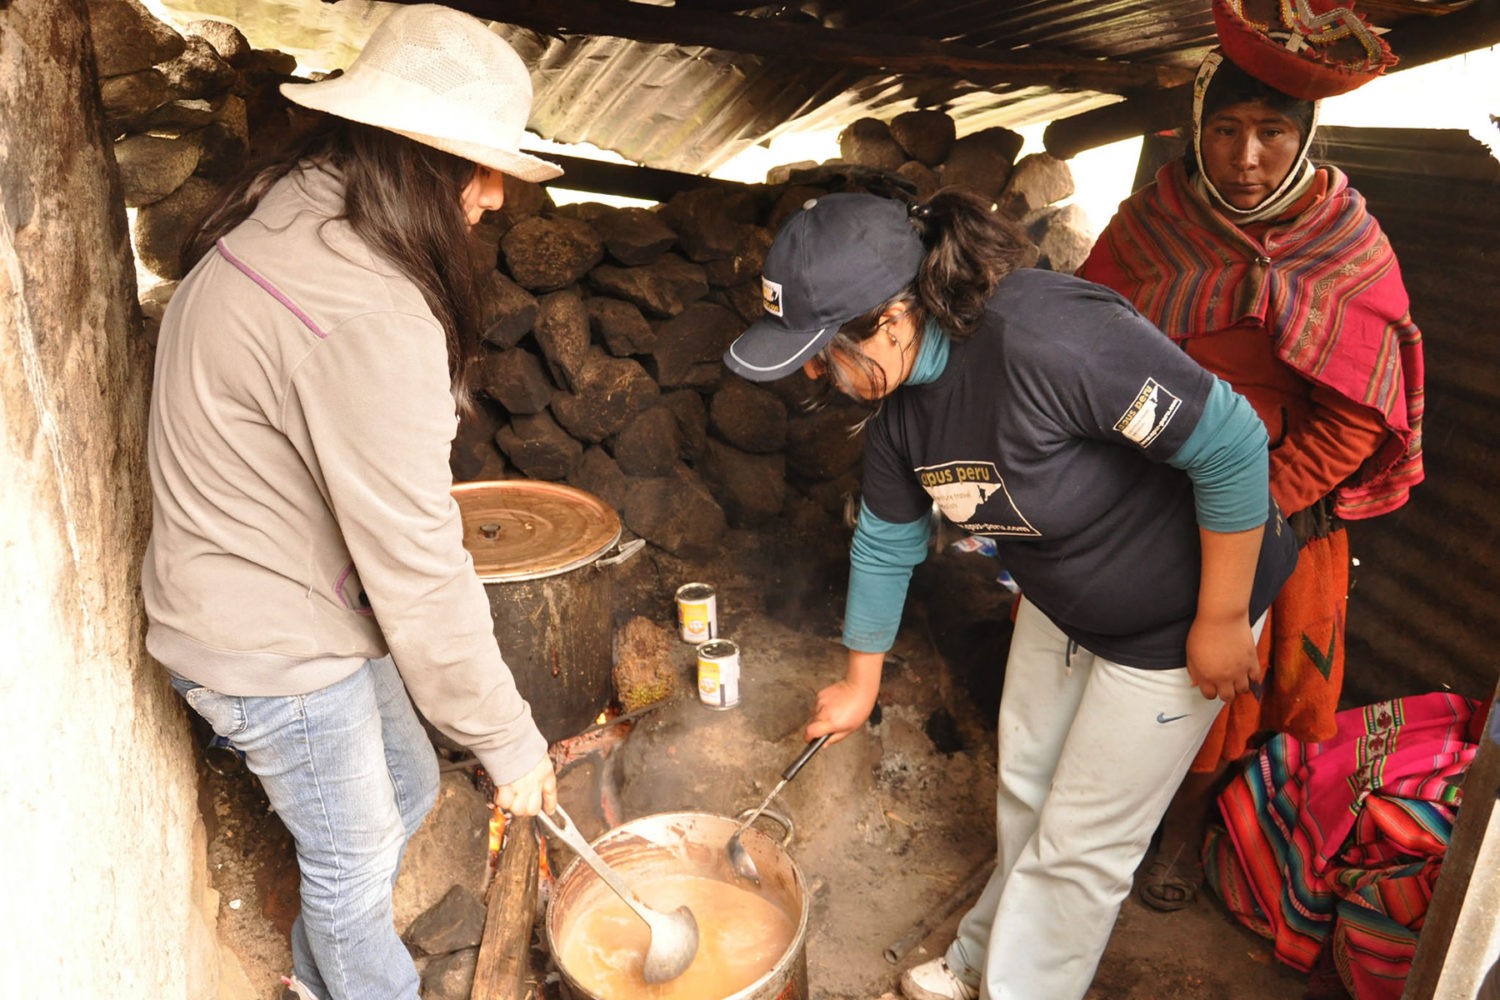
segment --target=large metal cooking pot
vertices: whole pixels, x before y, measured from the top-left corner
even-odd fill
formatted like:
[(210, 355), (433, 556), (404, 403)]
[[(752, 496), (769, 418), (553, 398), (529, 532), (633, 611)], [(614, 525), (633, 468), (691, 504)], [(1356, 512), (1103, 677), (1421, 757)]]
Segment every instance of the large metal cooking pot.
[[(635, 819), (601, 835), (591, 844), (600, 857), (633, 886), (648, 885), (654, 877), (688, 874), (724, 881), (749, 889), (746, 883), (735, 881), (725, 856), (725, 845), (739, 824), (734, 819), (703, 813), (663, 813)], [(742, 833), (742, 841), (757, 866), (762, 882), (758, 891), (795, 921), (795, 931), (786, 951), (768, 972), (745, 988), (727, 997), (704, 997), (699, 1000), (808, 1000), (808, 984), (805, 946), (811, 901), (802, 873), (784, 848), (793, 834), (789, 821), (783, 819), (788, 834), (779, 842), (753, 826)], [(549, 950), (556, 959), (576, 917), (609, 898), (610, 890), (589, 866), (575, 859), (555, 882), (546, 910), (545, 929)], [(622, 1000), (599, 997), (578, 982), (559, 959), (565, 995), (571, 1000)]]
[(464, 542), (488, 595), (496, 640), (540, 731), (550, 743), (576, 735), (593, 723), (613, 697), (612, 666), (613, 589), (610, 568), (632, 555), (643, 543), (638, 540), (618, 549), (622, 523), (614, 510), (592, 494), (561, 484), (528, 479), (461, 483), (452, 490), (462, 513)]

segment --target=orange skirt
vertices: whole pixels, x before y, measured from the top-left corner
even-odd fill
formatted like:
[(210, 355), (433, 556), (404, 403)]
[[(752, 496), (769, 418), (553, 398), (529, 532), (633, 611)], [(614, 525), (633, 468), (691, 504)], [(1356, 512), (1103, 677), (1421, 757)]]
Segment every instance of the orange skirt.
[(1286, 733), (1304, 742), (1319, 742), (1331, 738), (1337, 730), (1335, 719), (1344, 676), (1345, 655), (1344, 642), (1349, 570), (1348, 536), (1346, 530), (1336, 530), (1326, 537), (1310, 539), (1300, 550), (1297, 567), (1272, 605), (1258, 645), (1264, 675), (1262, 697), (1244, 693), (1224, 707), (1207, 736), (1191, 768), (1198, 772), (1214, 771), (1223, 763), (1239, 760), (1257, 748), (1264, 734)]

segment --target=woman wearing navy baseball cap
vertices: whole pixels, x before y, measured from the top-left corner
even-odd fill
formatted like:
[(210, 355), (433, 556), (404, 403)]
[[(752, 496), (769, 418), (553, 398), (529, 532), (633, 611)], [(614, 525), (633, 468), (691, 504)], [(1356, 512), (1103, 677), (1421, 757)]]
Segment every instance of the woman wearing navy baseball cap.
[(846, 677), (820, 691), (806, 737), (840, 739), (867, 720), (877, 697), (884, 657), (897, 632), (911, 571), (926, 555), (933, 503), (960, 529), (995, 539), (999, 556), (1023, 589), (1004, 675), (999, 724), (996, 870), (945, 956), (906, 971), (900, 986), (910, 1000), (1018, 997), (1066, 1000), (1084, 996), (1149, 840), (1221, 704), (1259, 680), (1258, 622), (1296, 562), (1296, 542), (1268, 493), (1266, 431), (1246, 401), (1184, 354), (1120, 295), (1081, 279), (1027, 267), (1035, 250), (992, 206), (968, 194), (945, 190), (915, 205), (862, 193), (818, 198), (789, 220), (774, 241), (764, 268), (765, 313), (724, 355), (730, 370), (758, 382), (802, 371), (826, 388), (871, 403), (843, 638), (849, 650)]

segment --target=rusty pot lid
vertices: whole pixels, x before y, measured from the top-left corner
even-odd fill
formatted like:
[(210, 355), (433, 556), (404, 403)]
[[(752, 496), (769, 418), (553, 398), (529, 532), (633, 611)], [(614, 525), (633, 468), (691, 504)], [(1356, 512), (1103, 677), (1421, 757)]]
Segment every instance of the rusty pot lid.
[(458, 484), (452, 491), (462, 514), (464, 547), (469, 551), (480, 579), (486, 583), (517, 582), (561, 574), (593, 562), (618, 542), (622, 525), (616, 511), (592, 494), (558, 483), (529, 480), (502, 480)]

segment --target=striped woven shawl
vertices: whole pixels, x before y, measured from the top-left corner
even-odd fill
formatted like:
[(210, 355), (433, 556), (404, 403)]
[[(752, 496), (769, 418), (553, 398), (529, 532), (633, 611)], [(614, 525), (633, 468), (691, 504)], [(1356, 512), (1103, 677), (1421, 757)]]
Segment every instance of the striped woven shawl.
[(1217, 799), (1231, 847), (1214, 838), (1208, 859), (1210, 880), (1241, 921), (1274, 940), (1277, 959), (1304, 971), (1313, 969), (1330, 936), (1347, 985), (1358, 998), (1399, 998), (1464, 795), (1462, 782), (1480, 748), (1486, 704), (1445, 692), (1431, 692), (1338, 712), (1336, 736), (1317, 744), (1277, 733), (1246, 765)]
[(1392, 434), (1381, 447), (1336, 493), (1337, 514), (1347, 519), (1370, 517), (1400, 507), (1423, 476), (1421, 449), (1423, 374), (1421, 334), (1410, 318), (1408, 297), (1389, 241), (1341, 170), (1328, 166), (1328, 195), (1287, 225), (1272, 227), (1259, 243), (1213, 209), (1193, 190), (1180, 159), (1162, 167), (1153, 183), (1128, 199), (1102, 235), (1094, 256), (1107, 251), (1118, 271), (1108, 282), (1176, 341), (1246, 323), (1271, 329), (1278, 357), (1306, 378), (1378, 411)]

